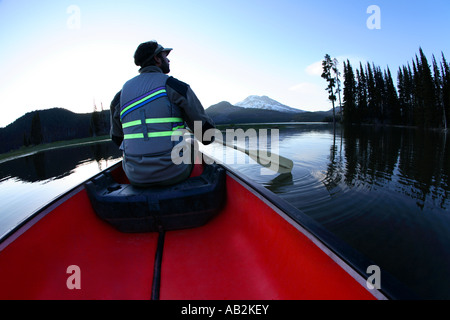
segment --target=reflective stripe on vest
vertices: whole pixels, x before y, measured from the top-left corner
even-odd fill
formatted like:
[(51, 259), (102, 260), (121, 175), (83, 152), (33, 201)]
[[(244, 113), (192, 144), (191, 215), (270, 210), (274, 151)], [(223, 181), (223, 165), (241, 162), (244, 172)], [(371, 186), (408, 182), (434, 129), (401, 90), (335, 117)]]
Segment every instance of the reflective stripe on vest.
[[(184, 133), (181, 131), (176, 131), (177, 129), (181, 129), (185, 128), (184, 124), (182, 125), (174, 126), (171, 131), (149, 132), (147, 134), (149, 138), (157, 137), (161, 137), (175, 135), (181, 135)], [(183, 123), (184, 121), (182, 118), (171, 117), (167, 118), (155, 118), (145, 119), (145, 124), (169, 123)], [(134, 126), (138, 126), (142, 125), (142, 120), (136, 120), (121, 124), (123, 128), (128, 128)], [(139, 133), (135, 134), (125, 134), (123, 139), (141, 139), (145, 137), (143, 133)]]
[(135, 110), (141, 107), (150, 102), (162, 97), (167, 96), (166, 92), (165, 87), (159, 87), (131, 101), (124, 105), (120, 114), (120, 116), (121, 122), (125, 116), (130, 112)]

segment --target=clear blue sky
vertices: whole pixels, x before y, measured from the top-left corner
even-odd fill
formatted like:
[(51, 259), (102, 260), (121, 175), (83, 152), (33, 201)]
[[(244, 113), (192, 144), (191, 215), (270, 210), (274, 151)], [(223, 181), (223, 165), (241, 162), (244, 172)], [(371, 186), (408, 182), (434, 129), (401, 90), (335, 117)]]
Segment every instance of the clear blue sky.
[[(29, 111), (59, 107), (81, 113), (92, 112), (94, 103), (107, 109), (114, 95), (128, 79), (136, 75), (138, 69), (133, 62), (134, 51), (141, 41), (156, 40), (164, 46), (174, 48), (169, 57), (171, 61), (171, 75), (190, 84), (206, 108), (221, 101), (238, 102), (250, 95), (266, 95), (289, 106), (305, 110), (327, 110), (331, 108), (325, 89), (326, 83), (320, 76), (320, 62), (326, 53), (340, 60), (349, 59), (354, 67), (361, 62), (373, 62), (384, 70), (388, 65), (395, 76), (399, 67), (411, 61), (421, 46), (429, 59), (434, 54), (440, 62), (441, 50), (450, 62), (450, 0), (411, 1), (401, 0), (322, 0), (312, 1), (290, 0), (267, 1), (259, 0), (186, 0), (149, 1), (129, 0), (106, 1), (90, 0), (50, 1), (0, 0), (0, 98), (2, 107), (1, 128)], [(369, 5), (376, 5), (380, 10), (380, 29), (369, 29), (366, 24), (374, 12), (366, 13)]]

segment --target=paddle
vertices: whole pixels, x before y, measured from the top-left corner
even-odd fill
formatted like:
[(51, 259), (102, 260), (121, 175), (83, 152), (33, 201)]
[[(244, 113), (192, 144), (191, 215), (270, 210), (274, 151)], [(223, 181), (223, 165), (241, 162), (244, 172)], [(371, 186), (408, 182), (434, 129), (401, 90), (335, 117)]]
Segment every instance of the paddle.
[(292, 160), (273, 153), (272, 152), (270, 157), (263, 153), (258, 150), (248, 149), (233, 145), (216, 138), (214, 142), (216, 142), (228, 147), (235, 149), (242, 152), (246, 154), (255, 161), (262, 166), (273, 170), (279, 173), (290, 173), (293, 167), (293, 162)]
[[(235, 149), (248, 155), (255, 161), (259, 164), (266, 168), (268, 168), (278, 173), (284, 174), (285, 173), (291, 173), (293, 166), (293, 162), (292, 160), (276, 154), (271, 152), (271, 157), (268, 157), (266, 153), (265, 155), (257, 150), (251, 149), (247, 149), (227, 143), (219, 139), (215, 138), (214, 142), (221, 144), (227, 147)], [(188, 136), (194, 134), (189, 128), (187, 131)]]

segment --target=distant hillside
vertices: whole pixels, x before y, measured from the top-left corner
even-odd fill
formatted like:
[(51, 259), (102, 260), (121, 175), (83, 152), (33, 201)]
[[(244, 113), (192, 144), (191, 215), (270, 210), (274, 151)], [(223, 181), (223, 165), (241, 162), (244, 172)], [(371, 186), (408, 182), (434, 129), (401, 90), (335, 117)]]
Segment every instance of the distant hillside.
[[(43, 143), (76, 139), (89, 137), (93, 135), (92, 117), (93, 113), (79, 114), (60, 108), (53, 108), (53, 109), (34, 111), (26, 114), (4, 128), (0, 128), (0, 153), (4, 153), (19, 148), (32, 141), (32, 122), (38, 112), (40, 123), (40, 130)], [(323, 112), (307, 112), (299, 110), (290, 111), (289, 107), (282, 105), (267, 97), (252, 96), (246, 102), (245, 108), (232, 105), (228, 102), (224, 101), (209, 107), (205, 110), (213, 119), (217, 125), (218, 124), (258, 123), (273, 122), (309, 122), (324, 121), (332, 116), (331, 111)], [(106, 110), (98, 113), (98, 124), (95, 131), (97, 135), (105, 135), (109, 134), (110, 126), (110, 110)]]
[(332, 115), (332, 113), (328, 111), (324, 112), (309, 112), (301, 111), (297, 113), (287, 112), (283, 112), (265, 109), (253, 108), (248, 107), (244, 108), (232, 105), (228, 102), (224, 101), (217, 104), (213, 105), (206, 109), (207, 114), (214, 120), (216, 124), (226, 124), (249, 123), (280, 122), (314, 122), (323, 121), (328, 117)]
[[(7, 152), (19, 148), (24, 145), (26, 139), (30, 139), (31, 133), (31, 128), (32, 120), (36, 113), (39, 113), (43, 143), (47, 143), (57, 141), (68, 140), (88, 137), (92, 136), (92, 127), (91, 125), (92, 113), (84, 114), (79, 114), (60, 108), (53, 108), (53, 109), (34, 111), (26, 114), (4, 128), (0, 128), (0, 153)], [(97, 135), (109, 134), (109, 125), (110, 110), (99, 112), (99, 125), (97, 129)]]

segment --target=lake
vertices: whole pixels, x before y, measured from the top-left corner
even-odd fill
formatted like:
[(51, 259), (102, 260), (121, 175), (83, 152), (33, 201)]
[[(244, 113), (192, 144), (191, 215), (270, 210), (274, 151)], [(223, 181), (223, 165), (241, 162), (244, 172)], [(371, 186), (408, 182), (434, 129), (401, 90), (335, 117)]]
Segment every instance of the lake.
[(111, 141), (93, 144), (80, 145), (63, 148), (57, 148), (6, 161), (0, 163), (0, 238), (34, 212), (65, 192), (115, 163), (121, 160), (121, 153)]
[[(409, 287), (420, 297), (428, 299), (450, 299), (450, 210), (450, 138), (440, 131), (406, 128), (365, 126), (333, 129), (332, 125), (319, 123), (307, 124), (298, 123), (279, 126), (279, 154), (293, 160), (294, 166), (291, 174), (277, 174), (261, 170), (261, 166), (246, 157), (244, 163), (228, 164), (280, 196), (311, 217), (341, 239), (365, 255)], [(110, 141), (97, 144), (50, 150), (0, 163), (0, 197), (2, 204), (0, 211), (0, 237), (37, 209), (60, 194), (109, 166), (121, 160), (121, 154)], [(231, 154), (221, 145), (214, 144), (201, 149), (219, 159), (224, 154), (228, 157), (236, 157), (237, 150)]]

